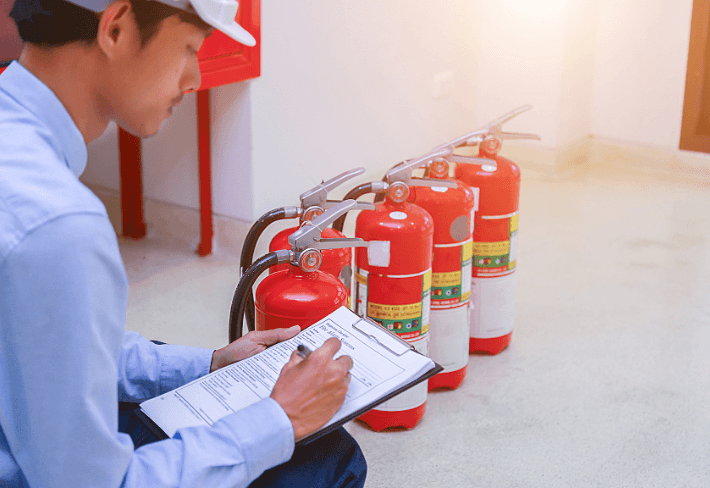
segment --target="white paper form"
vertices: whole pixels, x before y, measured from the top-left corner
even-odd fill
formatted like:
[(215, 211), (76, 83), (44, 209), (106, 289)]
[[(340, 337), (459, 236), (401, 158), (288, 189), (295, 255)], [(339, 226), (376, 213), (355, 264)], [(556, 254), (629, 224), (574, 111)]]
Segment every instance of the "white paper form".
[(326, 426), (330, 425), (372, 403), (419, 376), (434, 365), (431, 360), (403, 346), (376, 325), (363, 320), (346, 308), (342, 308), (303, 331), (294, 338), (276, 345), (257, 355), (226, 367), (161, 396), (142, 403), (141, 409), (172, 438), (178, 428), (201, 425), (211, 425), (221, 418), (269, 396), (281, 370), (299, 344), (303, 344), (313, 350), (318, 349), (329, 337), (337, 337), (341, 342), (341, 349), (335, 354), (336, 358), (346, 354), (352, 358), (351, 380), (344, 404)]

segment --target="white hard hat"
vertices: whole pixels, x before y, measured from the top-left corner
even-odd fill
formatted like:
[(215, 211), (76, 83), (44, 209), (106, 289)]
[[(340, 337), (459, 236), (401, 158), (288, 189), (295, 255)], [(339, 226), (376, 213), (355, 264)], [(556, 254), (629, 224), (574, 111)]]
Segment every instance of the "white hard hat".
[[(239, 4), (237, 0), (155, 0), (167, 5), (196, 14), (206, 23), (219, 30), (235, 40), (247, 46), (254, 46), (256, 42), (253, 36), (238, 24), (235, 19)], [(72, 3), (94, 12), (102, 12), (114, 0), (66, 0)]]

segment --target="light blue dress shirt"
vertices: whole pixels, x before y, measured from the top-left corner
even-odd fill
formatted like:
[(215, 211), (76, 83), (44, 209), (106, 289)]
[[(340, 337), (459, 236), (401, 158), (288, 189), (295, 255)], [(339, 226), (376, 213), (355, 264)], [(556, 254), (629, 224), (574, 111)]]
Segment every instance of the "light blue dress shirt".
[(265, 470), (290, 459), (295, 444), (292, 426), (280, 405), (269, 398), (207, 427), (182, 429), (172, 438), (135, 449), (129, 436), (118, 432), (118, 401), (141, 401), (178, 387), (208, 372), (213, 351), (172, 345), (156, 346), (136, 333), (124, 332), (127, 294), (127, 280), (114, 233), (101, 201), (77, 179), (86, 166), (87, 151), (83, 138), (66, 109), (50, 89), (16, 61), (0, 76), (0, 487), (129, 487), (246, 486)]

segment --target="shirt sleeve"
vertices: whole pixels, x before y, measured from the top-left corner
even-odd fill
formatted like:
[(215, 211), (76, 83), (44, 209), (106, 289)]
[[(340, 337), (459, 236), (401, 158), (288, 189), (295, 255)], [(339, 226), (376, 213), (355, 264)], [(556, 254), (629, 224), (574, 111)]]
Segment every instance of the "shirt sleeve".
[[(227, 417), (213, 426), (180, 430), (174, 438), (158, 442), (134, 451), (130, 437), (118, 432), (118, 391), (119, 365), (124, 348), (124, 333), (127, 286), (114, 234), (105, 216), (86, 213), (59, 217), (37, 228), (20, 242), (0, 266), (0, 422), (8, 445), (29, 486), (54, 487), (95, 486), (99, 487), (132, 486), (172, 487), (205, 485), (204, 480), (211, 480), (210, 486), (246, 486), (266, 469), (286, 461), (293, 452), (293, 430), (283, 410), (270, 398)], [(170, 379), (161, 389), (176, 379), (174, 374), (160, 372), (167, 363), (158, 356), (152, 374)], [(140, 383), (132, 372), (123, 387)]]
[(124, 335), (123, 343), (118, 365), (118, 395), (119, 401), (138, 402), (157, 396), (181, 386), (209, 373), (214, 350), (167, 344), (158, 346), (137, 333), (128, 331)]

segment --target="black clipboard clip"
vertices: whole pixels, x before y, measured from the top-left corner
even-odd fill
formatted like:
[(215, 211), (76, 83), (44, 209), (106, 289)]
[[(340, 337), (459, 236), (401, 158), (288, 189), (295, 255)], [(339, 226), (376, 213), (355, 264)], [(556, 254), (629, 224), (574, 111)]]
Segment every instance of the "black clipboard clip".
[[(383, 327), (378, 323), (366, 317), (359, 317), (357, 321), (352, 324), (352, 328), (374, 341), (379, 345), (394, 355), (399, 357), (409, 351), (416, 351), (414, 347), (387, 329)], [(357, 326), (362, 320), (374, 326), (388, 334), (397, 341), (408, 348), (400, 353), (394, 352), (391, 348), (384, 344), (374, 335), (368, 333)]]

